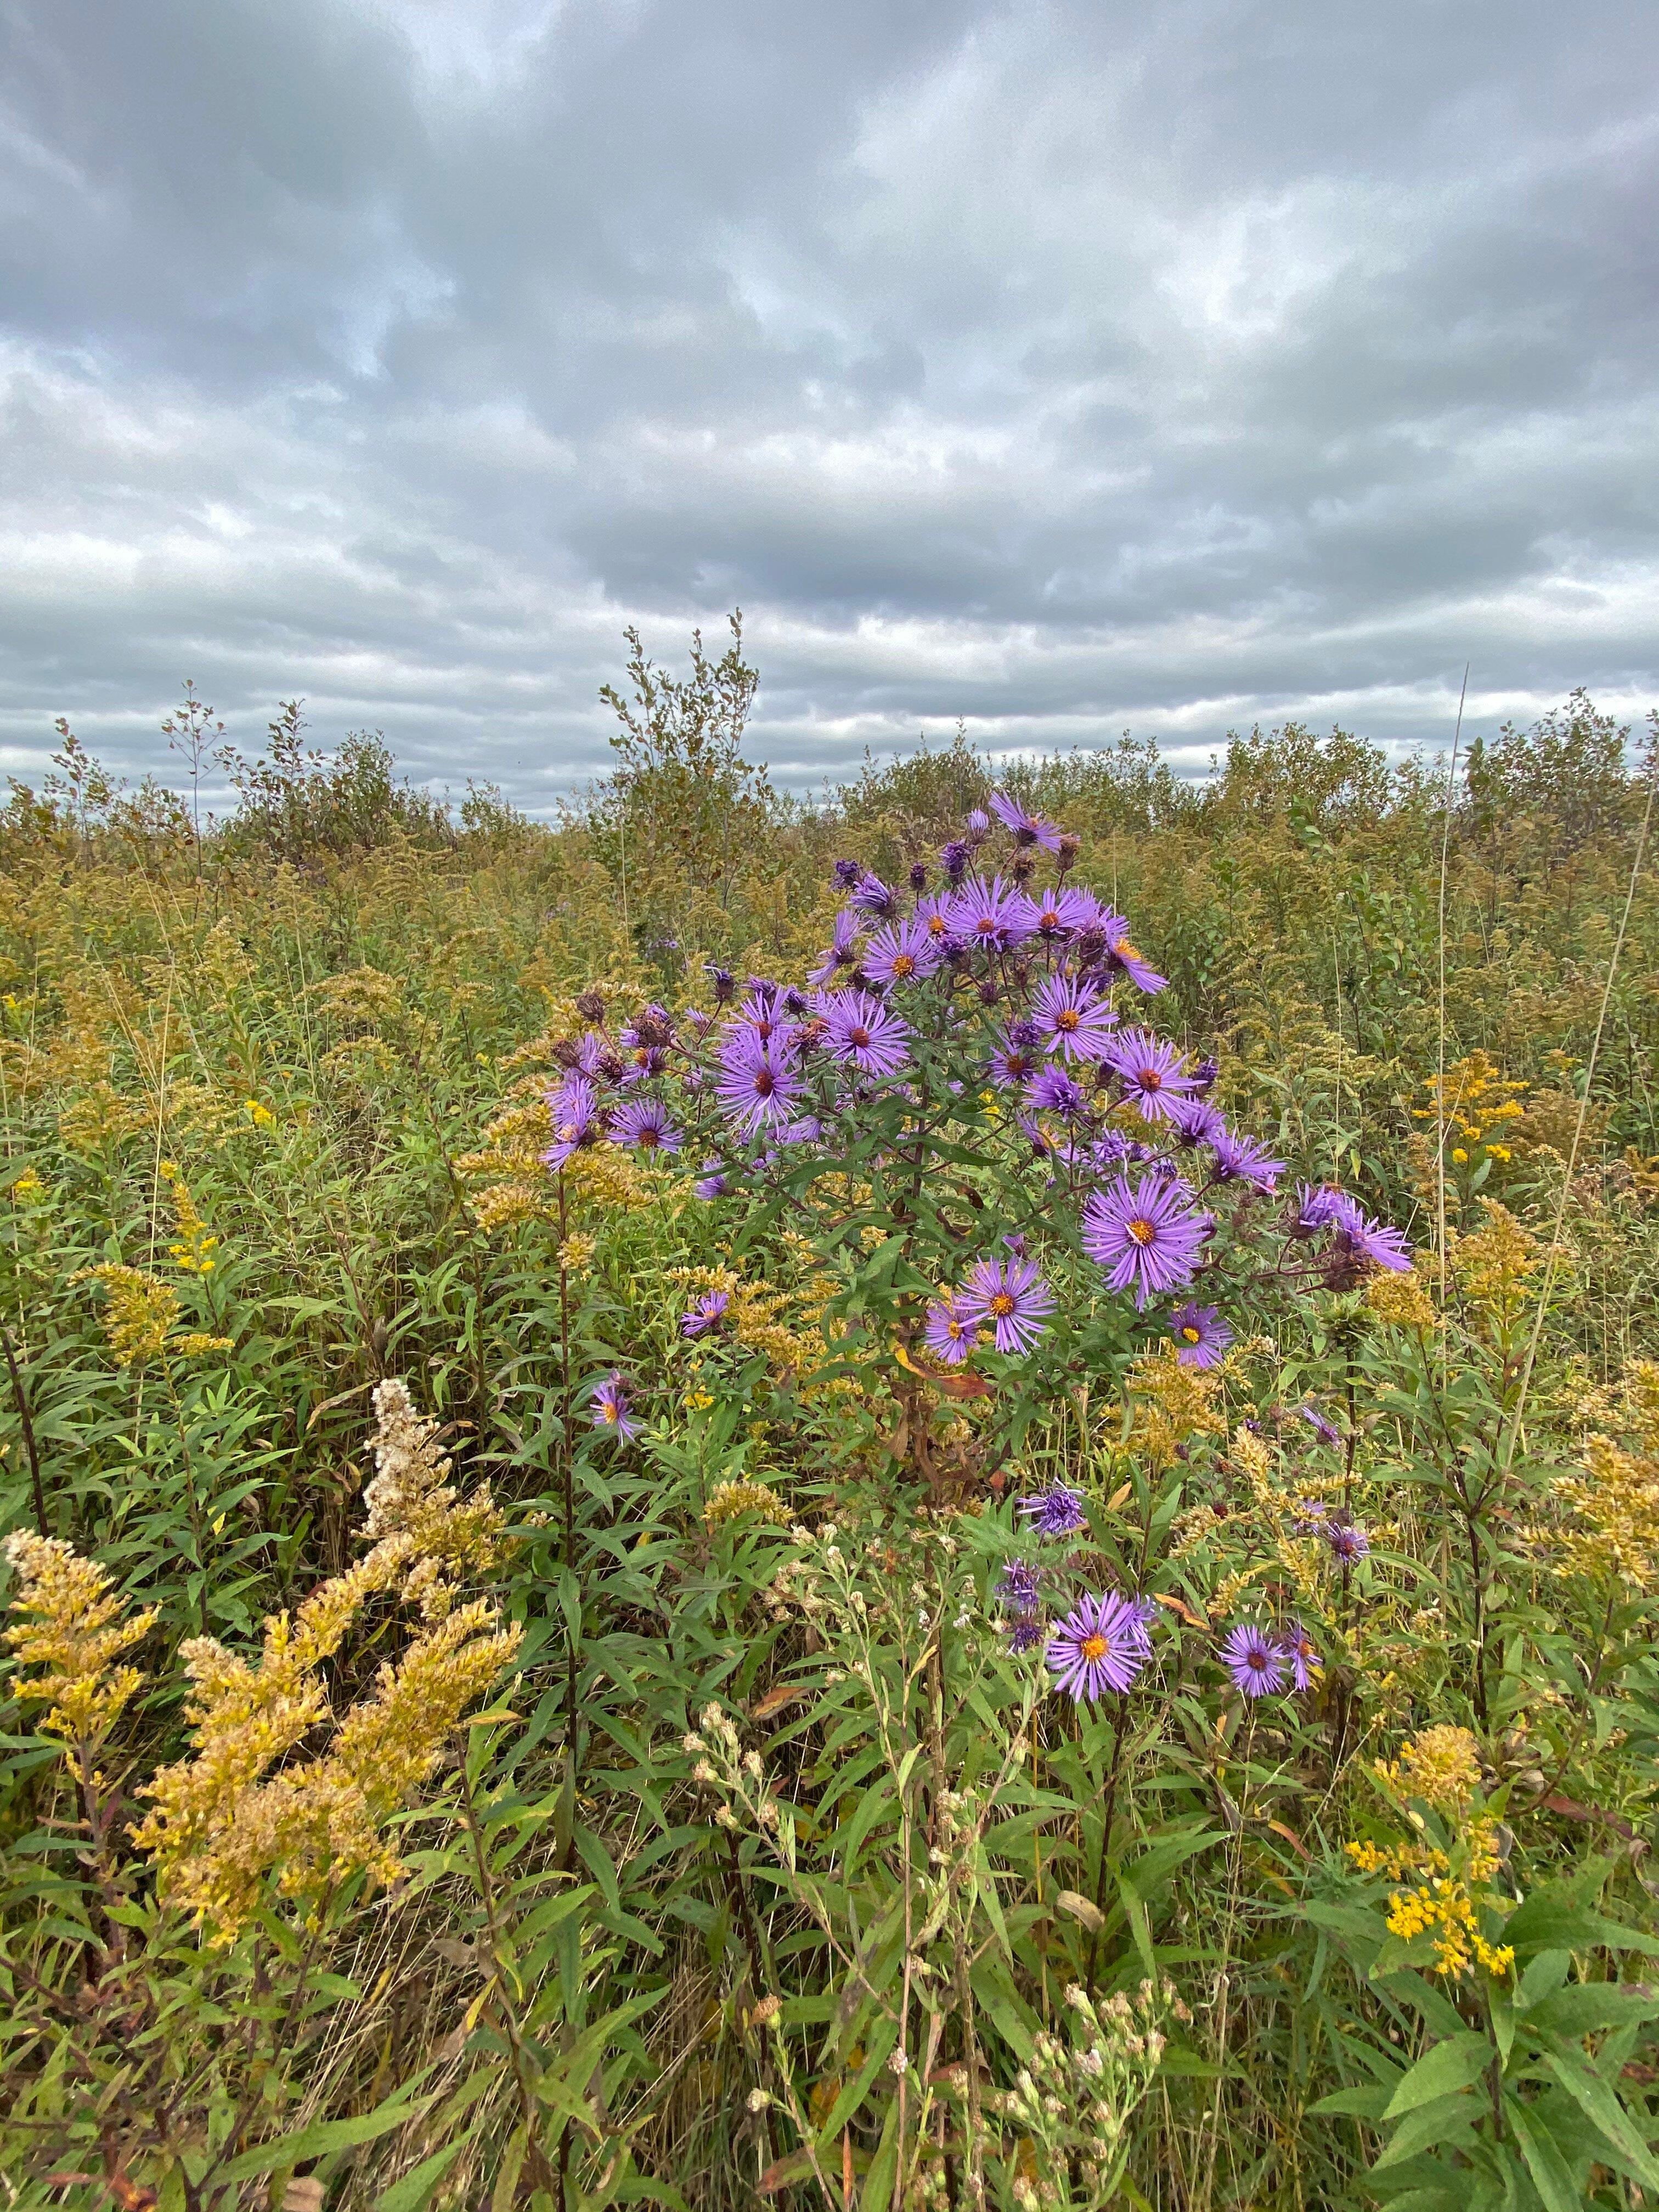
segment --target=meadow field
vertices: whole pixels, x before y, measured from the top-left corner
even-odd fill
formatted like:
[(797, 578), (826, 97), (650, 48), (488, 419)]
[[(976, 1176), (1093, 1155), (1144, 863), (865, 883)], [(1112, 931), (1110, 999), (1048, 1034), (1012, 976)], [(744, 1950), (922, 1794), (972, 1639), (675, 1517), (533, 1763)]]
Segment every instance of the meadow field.
[(824, 2206), (1474, 2212), (1659, 2203), (1659, 920), (1649, 839), (1656, 747), (1576, 696), (1548, 719), (1395, 769), (1359, 738), (1288, 728), (1235, 739), (1206, 784), (1184, 784), (1136, 740), (993, 771), (958, 736), (802, 802), (781, 798), (742, 749), (756, 680), (738, 631), (674, 673), (634, 655), (617, 693), (615, 772), (551, 828), (477, 788), (450, 809), (408, 787), (376, 738), (316, 752), (295, 706), (245, 757), (191, 692), (171, 722), (179, 790), (117, 786), (61, 725), (54, 772), (0, 810), (0, 1499), (8, 1652), (0, 1732), (0, 2204), (191, 2212)]

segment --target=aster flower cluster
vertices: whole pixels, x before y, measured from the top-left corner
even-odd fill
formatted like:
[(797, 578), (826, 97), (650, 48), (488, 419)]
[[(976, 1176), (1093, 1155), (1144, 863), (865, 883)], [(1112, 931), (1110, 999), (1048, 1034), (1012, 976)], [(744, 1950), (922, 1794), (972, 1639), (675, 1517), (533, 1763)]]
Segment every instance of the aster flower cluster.
[(1218, 1646), (1218, 1659), (1237, 1688), (1249, 1699), (1279, 1692), (1287, 1686), (1300, 1693), (1309, 1688), (1322, 1659), (1301, 1622), (1293, 1620), (1280, 1628), (1269, 1628), (1256, 1623), (1243, 1623), (1231, 1629)]

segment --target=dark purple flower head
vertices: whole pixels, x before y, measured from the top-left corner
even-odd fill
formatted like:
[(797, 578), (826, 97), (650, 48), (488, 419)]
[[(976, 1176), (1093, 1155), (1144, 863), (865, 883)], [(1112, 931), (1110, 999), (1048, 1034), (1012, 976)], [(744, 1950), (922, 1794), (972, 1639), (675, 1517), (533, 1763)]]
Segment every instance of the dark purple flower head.
[(989, 807), (1012, 834), (1017, 847), (1039, 846), (1052, 853), (1059, 851), (1062, 834), (1058, 829), (1030, 813), (1006, 793), (993, 792), (989, 797)]
[(1078, 1702), (1093, 1702), (1109, 1691), (1122, 1693), (1131, 1688), (1146, 1663), (1152, 1647), (1143, 1607), (1115, 1593), (1101, 1597), (1085, 1595), (1052, 1631), (1046, 1657), (1058, 1686)]
[(1291, 1673), (1291, 1688), (1297, 1692), (1303, 1692), (1310, 1688), (1315, 1671), (1322, 1663), (1320, 1653), (1313, 1644), (1305, 1628), (1299, 1620), (1293, 1619), (1287, 1623), (1279, 1638), (1280, 1646)]
[(700, 1200), (711, 1201), (727, 1194), (731, 1188), (731, 1175), (722, 1162), (718, 1158), (704, 1160), (700, 1177), (695, 1185), (695, 1194)]
[(716, 1092), (723, 1111), (738, 1129), (746, 1135), (754, 1136), (774, 1124), (789, 1120), (805, 1087), (803, 1079), (781, 1050), (774, 1051), (745, 1026), (730, 1034), (721, 1045)]
[(971, 858), (971, 847), (964, 841), (950, 841), (941, 849), (939, 858), (947, 881), (953, 885), (959, 884), (967, 872)]
[(1081, 1496), (1063, 1486), (1055, 1485), (1048, 1491), (1023, 1497), (1018, 1502), (1018, 1511), (1030, 1520), (1036, 1534), (1044, 1537), (1061, 1538), (1076, 1534), (1087, 1525)]
[(856, 942), (860, 928), (860, 918), (849, 910), (842, 908), (836, 916), (833, 925), (831, 943), (825, 951), (817, 968), (811, 972), (811, 981), (817, 985), (827, 985), (840, 973), (856, 965), (858, 958)]
[(993, 1593), (996, 1601), (1017, 1613), (1028, 1615), (1035, 1612), (1041, 1601), (1042, 1568), (1020, 1560), (1011, 1559), (1006, 1561)]
[(1340, 1240), (1346, 1244), (1356, 1261), (1393, 1272), (1410, 1272), (1412, 1266), (1411, 1248), (1401, 1231), (1368, 1215), (1362, 1215), (1358, 1228), (1340, 1233)]
[(547, 1099), (553, 1130), (553, 1142), (541, 1157), (549, 1168), (561, 1169), (577, 1150), (593, 1141), (598, 1133), (595, 1094), (591, 1084), (582, 1076), (572, 1073), (556, 1091), (550, 1093)]
[(707, 969), (712, 984), (716, 1006), (729, 1005), (735, 995), (736, 987), (735, 977), (730, 969), (711, 963)]
[(952, 896), (948, 913), (950, 930), (981, 949), (998, 952), (1006, 951), (1036, 934), (1036, 910), (1030, 898), (1016, 886), (1009, 885), (999, 875), (988, 884), (981, 877), (969, 878)]
[(1145, 994), (1152, 994), (1165, 988), (1168, 979), (1152, 968), (1126, 934), (1121, 931), (1115, 934), (1109, 932), (1103, 963), (1110, 975), (1121, 975)]
[(677, 1152), (681, 1147), (682, 1135), (662, 1102), (653, 1099), (633, 1101), (617, 1109), (611, 1116), (607, 1132), (612, 1143), (648, 1152)]
[(1109, 1170), (1128, 1162), (1139, 1164), (1146, 1158), (1146, 1148), (1129, 1139), (1120, 1131), (1107, 1128), (1094, 1142), (1091, 1150), (1092, 1163), (1099, 1169)]
[(991, 832), (990, 817), (981, 808), (975, 808), (969, 812), (964, 824), (968, 841), (975, 847), (983, 842)]
[(1219, 1364), (1234, 1338), (1234, 1331), (1215, 1307), (1189, 1303), (1176, 1308), (1170, 1316), (1170, 1334), (1177, 1349), (1177, 1360), (1182, 1364), (1207, 1370)]
[(1041, 1050), (1042, 1034), (1036, 1020), (1028, 1015), (1017, 1017), (1010, 1020), (1006, 1030), (1006, 1041), (1012, 1049), (1036, 1054)]
[(931, 1354), (945, 1364), (955, 1365), (965, 1361), (981, 1340), (978, 1327), (960, 1311), (954, 1294), (947, 1291), (927, 1309), (923, 1330), (924, 1341)]
[(1080, 936), (1097, 925), (1102, 911), (1096, 896), (1083, 888), (1054, 888), (1033, 895), (1037, 912), (1037, 934), (1046, 941), (1060, 943)]
[(860, 913), (884, 919), (892, 916), (897, 911), (897, 897), (893, 890), (872, 872), (866, 872), (860, 878), (851, 895), (850, 904)]
[(1285, 1163), (1269, 1155), (1261, 1142), (1229, 1131), (1212, 1139), (1214, 1157), (1213, 1176), (1218, 1182), (1243, 1182), (1259, 1193), (1271, 1193), (1275, 1189), (1278, 1176), (1285, 1171)]
[(1047, 1040), (1049, 1048), (1070, 1058), (1096, 1063), (1104, 1057), (1118, 1016), (1092, 986), (1058, 975), (1043, 978), (1032, 997), (1032, 1015), (1041, 1035)]
[(913, 917), (885, 925), (872, 934), (862, 957), (862, 970), (870, 979), (884, 985), (900, 984), (927, 978), (938, 970), (944, 958), (940, 939), (931, 932), (925, 919)]
[(979, 1260), (969, 1270), (955, 1303), (963, 1319), (990, 1328), (999, 1353), (1028, 1353), (1046, 1327), (1048, 1316), (1054, 1310), (1055, 1301), (1035, 1262), (1012, 1256), (1000, 1262), (989, 1257)]
[(1225, 1121), (1219, 1110), (1206, 1098), (1195, 1097), (1173, 1097), (1168, 1102), (1167, 1116), (1182, 1143), (1188, 1146), (1216, 1145), (1228, 1134)]
[(1083, 1209), (1081, 1241), (1085, 1253), (1105, 1271), (1112, 1290), (1133, 1289), (1137, 1310), (1143, 1311), (1149, 1297), (1182, 1288), (1191, 1280), (1212, 1224), (1210, 1217), (1194, 1209), (1181, 1185), (1147, 1173), (1133, 1188), (1122, 1175), (1106, 1191), (1091, 1194)]
[(925, 863), (919, 860), (911, 864), (908, 872), (908, 879), (911, 889), (914, 892), (920, 893), (925, 890), (928, 879), (928, 871)]
[(1220, 1073), (1219, 1063), (1212, 1057), (1206, 1057), (1199, 1061), (1191, 1071), (1196, 1093), (1205, 1095), (1212, 1088)]
[(1308, 1422), (1322, 1442), (1332, 1448), (1339, 1448), (1341, 1443), (1340, 1433), (1312, 1403), (1305, 1403), (1297, 1409), (1303, 1419)]
[(1026, 1098), (1032, 1109), (1054, 1113), (1068, 1121), (1080, 1117), (1087, 1109), (1087, 1097), (1079, 1085), (1064, 1069), (1052, 1063), (1043, 1066), (1027, 1085)]
[(624, 1087), (633, 1087), (661, 1073), (667, 1061), (667, 1054), (662, 1048), (641, 1042), (628, 1030), (624, 1030), (617, 1041), (624, 1048), (620, 1081)]
[(1034, 1614), (1017, 1615), (1007, 1631), (1007, 1648), (1011, 1654), (1023, 1655), (1036, 1648), (1042, 1640), (1044, 1633), (1039, 1616)]
[(617, 1440), (629, 1440), (637, 1435), (637, 1424), (630, 1418), (631, 1401), (619, 1370), (615, 1372), (595, 1386), (591, 1396), (592, 1425), (609, 1431)]
[(688, 1339), (696, 1339), (723, 1325), (726, 1320), (730, 1304), (730, 1293), (723, 1290), (714, 1290), (705, 1292), (681, 1318), (681, 1334)]
[(826, 1025), (825, 1045), (833, 1057), (874, 1077), (892, 1077), (906, 1065), (910, 1030), (909, 1024), (867, 992), (857, 991), (823, 1000), (821, 1012)]
[(1169, 1118), (1171, 1099), (1191, 1092), (1194, 1079), (1184, 1072), (1184, 1055), (1171, 1043), (1140, 1028), (1124, 1030), (1109, 1041), (1100, 1056), (1121, 1080), (1127, 1097), (1137, 1105), (1143, 1119), (1150, 1121)]
[(1358, 1231), (1364, 1218), (1356, 1201), (1334, 1186), (1300, 1184), (1297, 1188), (1298, 1211), (1292, 1232), (1302, 1237), (1315, 1237), (1330, 1231)]
[(850, 891), (859, 884), (865, 872), (860, 863), (851, 859), (839, 859), (834, 864), (832, 874), (836, 885), (844, 891)]
[(578, 996), (575, 1002), (577, 1010), (588, 1024), (597, 1026), (603, 1023), (605, 1012), (605, 1001), (602, 993), (590, 986)]
[(1326, 1522), (1322, 1530), (1334, 1558), (1340, 1564), (1348, 1565), (1368, 1557), (1370, 1548), (1369, 1534), (1362, 1527), (1350, 1521), (1334, 1519)]
[(1249, 1698), (1275, 1692), (1283, 1687), (1289, 1659), (1277, 1637), (1256, 1624), (1242, 1624), (1233, 1628), (1223, 1640), (1218, 1655), (1237, 1687)]
[(1042, 1065), (1042, 1054), (1035, 1046), (1024, 1047), (1016, 1044), (1011, 1033), (993, 1049), (988, 1064), (991, 1080), (999, 1088), (1011, 1088), (1023, 1085), (1035, 1075)]

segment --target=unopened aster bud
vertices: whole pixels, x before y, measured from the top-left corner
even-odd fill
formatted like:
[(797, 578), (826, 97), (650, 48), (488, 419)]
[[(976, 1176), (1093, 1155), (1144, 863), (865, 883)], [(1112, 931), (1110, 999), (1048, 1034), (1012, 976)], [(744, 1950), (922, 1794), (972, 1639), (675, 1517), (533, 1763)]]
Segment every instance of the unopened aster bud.
[(913, 890), (919, 892), (926, 889), (928, 878), (928, 872), (925, 864), (919, 861), (911, 865), (908, 872), (908, 881)]
[(596, 1026), (603, 1022), (605, 1012), (605, 1000), (599, 990), (591, 987), (580, 994), (575, 1003), (577, 1010), (589, 1024)]

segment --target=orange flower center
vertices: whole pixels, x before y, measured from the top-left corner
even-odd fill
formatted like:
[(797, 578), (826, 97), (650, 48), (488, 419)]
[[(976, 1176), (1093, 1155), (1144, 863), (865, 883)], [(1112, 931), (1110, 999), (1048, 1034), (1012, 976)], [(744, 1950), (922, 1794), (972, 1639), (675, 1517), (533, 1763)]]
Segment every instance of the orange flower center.
[(854, 1047), (861, 1048), (867, 1047), (871, 1042), (869, 1030), (862, 1025), (856, 1025), (849, 1030), (849, 1039)]
[(1183, 1328), (1181, 1332), (1182, 1338), (1190, 1345), (1198, 1345), (1201, 1340), (1201, 1331), (1189, 1324)]
[(1076, 1031), (1079, 1025), (1080, 1017), (1076, 1009), (1064, 1008), (1055, 1016), (1055, 1025), (1058, 1030), (1069, 1033)]
[(915, 963), (914, 957), (907, 954), (900, 954), (896, 956), (891, 964), (891, 972), (896, 978), (908, 977), (915, 972)]
[(658, 1146), (660, 1140), (659, 1132), (654, 1127), (647, 1124), (638, 1132), (637, 1142), (642, 1148), (651, 1148)]
[(1079, 1645), (1080, 1655), (1087, 1661), (1098, 1662), (1105, 1657), (1109, 1648), (1106, 1638), (1098, 1633), (1095, 1633), (1084, 1639)]
[(1156, 1068), (1148, 1067), (1139, 1071), (1139, 1080), (1144, 1089), (1150, 1091), (1158, 1091), (1161, 1088), (1161, 1075)]
[(1155, 1240), (1157, 1231), (1154, 1223), (1143, 1217), (1138, 1217), (1130, 1220), (1127, 1225), (1128, 1234), (1136, 1243), (1143, 1247), (1149, 1245)]
[(608, 1423), (615, 1424), (618, 1418), (618, 1408), (613, 1402), (605, 1402), (602, 1407), (603, 1418)]
[(1007, 1317), (1014, 1312), (1016, 1301), (1007, 1291), (1000, 1291), (993, 1295), (988, 1303), (988, 1310), (993, 1316), (1000, 1319)]

